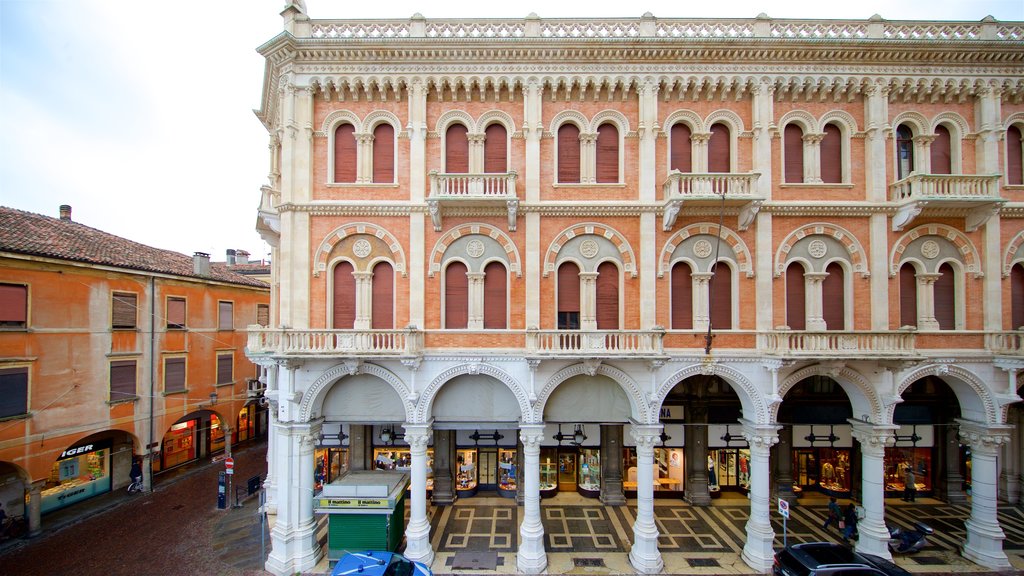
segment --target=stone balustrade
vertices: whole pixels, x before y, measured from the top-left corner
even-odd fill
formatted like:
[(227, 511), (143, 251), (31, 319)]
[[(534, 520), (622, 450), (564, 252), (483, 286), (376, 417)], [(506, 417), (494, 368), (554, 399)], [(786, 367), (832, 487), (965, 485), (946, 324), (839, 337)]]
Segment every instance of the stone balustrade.
[(894, 202), (900, 202), (918, 200), (991, 200), (999, 198), (999, 175), (929, 174), (912, 174), (890, 185), (890, 199)]
[(302, 357), (341, 355), (376, 356), (414, 356), (422, 353), (422, 333), (416, 329), (394, 330), (320, 330), (270, 329), (257, 326), (249, 326), (247, 349), (249, 355), (285, 356)]
[(545, 355), (575, 357), (591, 357), (595, 356), (612, 357), (662, 356), (664, 354), (663, 343), (664, 330), (657, 329), (642, 331), (620, 330), (596, 331), (572, 330), (527, 330), (527, 355)]
[(760, 173), (683, 173), (674, 169), (662, 185), (665, 200), (694, 198), (699, 197), (722, 197), (736, 199), (750, 200), (754, 198), (756, 184)]
[(763, 332), (758, 335), (758, 349), (767, 354), (796, 357), (801, 356), (849, 358), (868, 358), (916, 356), (914, 332), (898, 331), (800, 331), (778, 330), (769, 332)]
[(502, 173), (440, 173), (436, 171), (430, 171), (430, 196), (434, 198), (449, 197), (458, 198), (503, 199), (516, 197), (516, 172)]

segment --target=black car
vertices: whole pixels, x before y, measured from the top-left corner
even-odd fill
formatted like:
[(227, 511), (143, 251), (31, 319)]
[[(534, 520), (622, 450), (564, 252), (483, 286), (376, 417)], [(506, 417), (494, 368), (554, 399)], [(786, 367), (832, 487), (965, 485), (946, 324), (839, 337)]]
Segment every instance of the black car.
[(848, 547), (836, 543), (816, 542), (788, 546), (776, 553), (773, 570), (774, 576), (912, 576), (907, 571), (892, 562), (876, 556), (859, 553)]

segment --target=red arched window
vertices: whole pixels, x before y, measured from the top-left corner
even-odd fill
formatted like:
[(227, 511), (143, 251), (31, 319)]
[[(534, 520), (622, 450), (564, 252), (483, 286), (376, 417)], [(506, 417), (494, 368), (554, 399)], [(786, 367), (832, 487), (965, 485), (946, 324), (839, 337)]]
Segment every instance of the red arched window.
[(456, 123), (449, 126), (446, 132), (445, 147), (445, 173), (469, 173), (469, 155), (468, 132), (467, 127), (461, 124)]
[(842, 137), (840, 129), (835, 124), (827, 124), (824, 129), (824, 137), (820, 145), (820, 172), (821, 178), (824, 183), (842, 183), (843, 179), (842, 174)]
[(558, 157), (557, 182), (562, 183), (580, 183), (580, 153), (579, 128), (569, 122), (560, 126), (558, 130)]
[(670, 142), (670, 170), (678, 170), (684, 173), (688, 173), (692, 172), (692, 153), (691, 130), (685, 123), (676, 123), (671, 127)]
[(394, 275), (391, 263), (381, 262), (374, 266), (372, 273), (372, 296), (371, 329), (394, 329)]
[(335, 130), (334, 139), (334, 168), (333, 183), (354, 183), (356, 179), (357, 150), (353, 124), (340, 124)]
[(789, 265), (786, 270), (786, 324), (793, 330), (806, 330), (806, 304), (805, 295), (806, 291), (804, 274), (805, 270), (801, 264), (794, 262)]
[(800, 183), (804, 182), (803, 141), (803, 129), (798, 125), (794, 123), (786, 124), (783, 137), (784, 139), (784, 174), (786, 183)]
[(917, 303), (917, 285), (916, 272), (914, 268), (911, 264), (905, 264), (900, 268), (899, 279), (900, 326), (917, 326), (918, 322)]
[(1019, 185), (1024, 184), (1024, 143), (1022, 143), (1022, 132), (1018, 126), (1014, 125), (1008, 128), (1006, 133), (1007, 151), (1007, 184), (1012, 185)]
[(1024, 265), (1020, 264), (1016, 264), (1011, 269), (1010, 282), (1011, 280), (1011, 329), (1019, 329), (1024, 326)]
[(822, 284), (822, 311), (827, 330), (845, 330), (845, 296), (844, 269), (837, 263), (831, 263), (826, 268), (827, 275)]
[(725, 124), (717, 123), (711, 126), (711, 134), (708, 149), (708, 170), (712, 173), (727, 173), (731, 172), (730, 140), (730, 133), (729, 129)]
[(930, 172), (933, 174), (952, 174), (951, 151), (951, 136), (949, 130), (944, 126), (939, 125), (935, 131), (935, 138), (932, 142), (930, 147), (931, 155), (930, 153), (931, 165)]
[(333, 295), (333, 329), (353, 329), (356, 315), (356, 283), (353, 274), (353, 267), (351, 263), (343, 261), (334, 266), (332, 291)]
[(498, 262), (492, 262), (484, 268), (485, 277), (484, 282), (484, 309), (483, 328), (488, 329), (504, 329), (508, 327), (507, 322), (507, 272), (505, 266)]
[(394, 129), (389, 123), (382, 123), (375, 127), (373, 145), (373, 173), (372, 182), (377, 183), (395, 183), (394, 155), (395, 141)]
[(731, 270), (728, 265), (719, 262), (715, 267), (713, 276), (710, 281), (709, 290), (709, 299), (710, 317), (712, 329), (722, 330), (727, 329), (732, 329), (732, 301)]
[(445, 321), (444, 328), (449, 329), (464, 329), (468, 327), (468, 284), (467, 267), (462, 262), (452, 262), (445, 269)]
[(499, 123), (492, 123), (486, 127), (485, 131), (484, 154), (484, 172), (489, 173), (504, 173), (508, 172), (507, 150), (507, 132), (504, 126)]
[(580, 289), (579, 268), (574, 263), (566, 262), (558, 268), (557, 305), (557, 313), (558, 329), (580, 329)]
[(942, 275), (934, 283), (934, 315), (939, 325), (939, 330), (955, 330), (955, 281), (953, 268), (948, 264), (942, 264), (937, 271)]
[(906, 178), (915, 169), (914, 162), (914, 152), (913, 135), (911, 129), (906, 125), (902, 124), (897, 128), (896, 145), (896, 164), (897, 178), (900, 179)]
[(671, 276), (671, 328), (677, 330), (688, 330), (693, 328), (693, 303), (691, 269), (688, 264), (681, 262), (673, 265)]
[(596, 282), (596, 316), (597, 330), (619, 330), (619, 278), (618, 269), (612, 262), (604, 262), (597, 267), (598, 276)]
[(596, 182), (601, 183), (619, 183), (619, 141), (618, 130), (613, 124), (605, 123), (598, 127), (596, 146)]

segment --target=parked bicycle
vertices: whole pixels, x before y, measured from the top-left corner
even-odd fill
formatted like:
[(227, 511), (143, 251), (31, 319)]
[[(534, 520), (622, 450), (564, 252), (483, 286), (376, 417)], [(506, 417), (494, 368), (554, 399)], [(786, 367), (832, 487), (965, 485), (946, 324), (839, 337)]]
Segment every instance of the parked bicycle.
[(143, 485), (142, 478), (133, 479), (128, 486), (127, 491), (130, 494), (134, 494), (143, 492)]

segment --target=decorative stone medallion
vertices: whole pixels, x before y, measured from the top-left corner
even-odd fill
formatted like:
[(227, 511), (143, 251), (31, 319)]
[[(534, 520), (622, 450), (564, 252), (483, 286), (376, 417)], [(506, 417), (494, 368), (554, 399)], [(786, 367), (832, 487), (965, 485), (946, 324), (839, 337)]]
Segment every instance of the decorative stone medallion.
[(695, 242), (693, 247), (693, 251), (696, 256), (700, 258), (706, 258), (710, 256), (712, 252), (713, 248), (710, 242), (706, 240), (700, 240)]
[(372, 251), (372, 247), (369, 241), (365, 239), (360, 239), (353, 243), (353, 252), (356, 256), (360, 258), (364, 258), (368, 256)]
[(936, 258), (939, 254), (940, 250), (938, 243), (932, 240), (928, 240), (923, 242), (921, 246), (921, 253), (924, 257), (928, 259), (932, 259)]
[(597, 254), (599, 250), (599, 247), (596, 241), (590, 240), (584, 240), (580, 245), (580, 252), (582, 256), (589, 259), (594, 258)]
[(466, 252), (470, 256), (474, 258), (480, 257), (484, 253), (485, 249), (483, 242), (479, 240), (474, 239), (467, 244)]
[(809, 243), (808, 248), (808, 253), (814, 258), (819, 259), (825, 256), (828, 250), (825, 242), (821, 240), (814, 240)]

